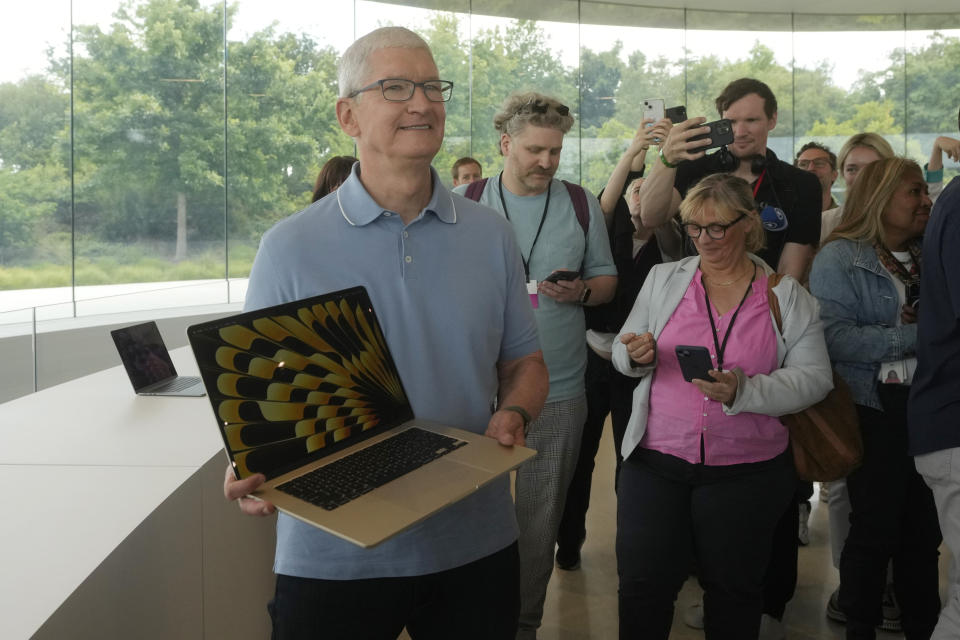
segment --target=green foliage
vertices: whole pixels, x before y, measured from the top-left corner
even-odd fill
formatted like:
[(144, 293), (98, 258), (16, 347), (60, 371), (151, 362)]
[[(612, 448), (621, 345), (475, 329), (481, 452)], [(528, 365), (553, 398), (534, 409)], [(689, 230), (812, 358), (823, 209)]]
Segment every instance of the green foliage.
[[(284, 32), (272, 25), (238, 39), (230, 29), (239, 7), (206, 0), (122, 0), (108, 26), (75, 25), (73, 59), (50, 57), (48, 73), (0, 85), (0, 288), (59, 286), (70, 283), (71, 262), (75, 263), (77, 281), (83, 284), (223, 277), (225, 240), (231, 278), (247, 275), (262, 233), (277, 221), (306, 206), (318, 170), (330, 155), (354, 154), (354, 142), (341, 131), (335, 118), (337, 52), (307, 34)], [(801, 143), (814, 138), (834, 143), (865, 129), (906, 139), (910, 156), (925, 159), (927, 134), (956, 134), (956, 87), (960, 85), (960, 38), (934, 33), (920, 47), (894, 49), (884, 70), (862, 73), (852, 88), (836, 86), (831, 64), (825, 60), (808, 69), (778, 64), (771, 48), (758, 39), (742, 59), (728, 60), (719, 55), (656, 57), (635, 50), (625, 61), (620, 40), (601, 52), (581, 48), (579, 65), (567, 68), (536, 21), (520, 19), (472, 33), (464, 14), (434, 10), (424, 24), (410, 25), (430, 42), (442, 77), (455, 83), (454, 99), (447, 105), (446, 142), (433, 163), (448, 186), (453, 161), (464, 154), (477, 157), (489, 177), (503, 165), (492, 116), (512, 91), (535, 90), (555, 96), (573, 109), (578, 121), (565, 142), (561, 174), (599, 192), (640, 121), (642, 100), (662, 97), (669, 106), (685, 104), (691, 116), (717, 117), (713, 100), (727, 82), (745, 76), (763, 79), (780, 99), (776, 136)], [(885, 17), (862, 17), (853, 28), (900, 29)], [(823, 19), (823, 30), (852, 28), (847, 16)]]

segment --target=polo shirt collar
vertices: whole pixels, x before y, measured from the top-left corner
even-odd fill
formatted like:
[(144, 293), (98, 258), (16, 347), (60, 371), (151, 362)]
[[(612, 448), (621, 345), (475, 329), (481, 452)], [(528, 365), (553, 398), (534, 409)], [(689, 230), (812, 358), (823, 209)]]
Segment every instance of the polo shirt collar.
[[(340, 211), (345, 220), (352, 226), (364, 226), (377, 219), (387, 211), (376, 202), (365, 189), (359, 178), (360, 162), (353, 165), (350, 175), (337, 191), (336, 195)], [(431, 213), (441, 221), (450, 224), (457, 223), (457, 213), (451, 194), (443, 185), (437, 172), (431, 166), (432, 197), (420, 215)]]

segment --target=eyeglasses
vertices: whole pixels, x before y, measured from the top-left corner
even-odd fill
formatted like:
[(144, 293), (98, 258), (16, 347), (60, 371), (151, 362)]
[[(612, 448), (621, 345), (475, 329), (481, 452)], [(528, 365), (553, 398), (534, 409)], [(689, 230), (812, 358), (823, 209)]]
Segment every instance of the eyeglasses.
[(683, 225), (688, 236), (692, 238), (699, 238), (703, 230), (706, 230), (708, 236), (713, 239), (719, 240), (724, 238), (726, 233), (727, 229), (738, 223), (741, 220), (746, 217), (747, 213), (742, 213), (739, 217), (728, 224), (714, 223), (704, 226), (699, 225), (695, 223), (684, 223)]
[(565, 116), (569, 114), (570, 110), (566, 105), (552, 105), (538, 99), (532, 102), (529, 102), (522, 105), (517, 109), (516, 114), (519, 114), (527, 112), (533, 113), (546, 114), (550, 108), (552, 106), (558, 115)]
[(806, 170), (812, 166), (818, 169), (833, 168), (828, 160), (824, 158), (818, 158), (814, 159), (805, 159), (797, 161), (797, 167)]
[(351, 92), (347, 97), (352, 98), (363, 92), (369, 91), (379, 87), (385, 100), (395, 102), (404, 102), (412, 98), (417, 87), (420, 87), (428, 100), (434, 102), (447, 102), (452, 98), (453, 82), (442, 80), (434, 80), (422, 82), (415, 82), (411, 80), (399, 78), (388, 78), (379, 80), (366, 86)]

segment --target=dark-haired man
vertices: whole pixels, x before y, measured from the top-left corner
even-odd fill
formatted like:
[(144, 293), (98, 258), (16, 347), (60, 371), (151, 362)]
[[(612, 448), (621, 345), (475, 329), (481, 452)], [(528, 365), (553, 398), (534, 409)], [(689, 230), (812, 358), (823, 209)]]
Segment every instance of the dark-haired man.
[(831, 188), (838, 176), (837, 157), (827, 146), (811, 141), (802, 146), (797, 154), (794, 165), (800, 169), (814, 174), (819, 181), (822, 189), (821, 212), (839, 206), (832, 195)]
[(803, 280), (820, 237), (821, 188), (813, 176), (782, 161), (767, 146), (768, 135), (777, 124), (777, 101), (769, 86), (756, 79), (742, 78), (729, 83), (715, 100), (718, 113), (732, 123), (734, 139), (731, 144), (707, 156), (704, 149), (710, 140), (689, 140), (695, 136), (709, 133), (709, 128), (702, 126), (706, 119), (700, 116), (674, 125), (661, 146), (660, 157), (641, 189), (641, 205), (644, 226), (656, 227), (678, 212), (680, 202), (690, 188), (707, 175), (724, 171), (740, 177), (752, 185), (766, 232), (766, 248), (757, 254), (779, 272)]
[(453, 165), (451, 171), (454, 187), (471, 183), (482, 178), (482, 168), (479, 162), (471, 157), (460, 157)]

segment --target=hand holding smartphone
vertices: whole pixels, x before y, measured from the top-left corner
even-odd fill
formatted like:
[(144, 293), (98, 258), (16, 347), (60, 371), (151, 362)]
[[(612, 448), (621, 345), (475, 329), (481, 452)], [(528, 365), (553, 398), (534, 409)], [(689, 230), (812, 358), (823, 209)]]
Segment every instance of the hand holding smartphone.
[(695, 379), (699, 379), (708, 382), (712, 382), (715, 380), (709, 375), (709, 371), (714, 368), (712, 362), (708, 349), (702, 346), (676, 345), (675, 352), (681, 368), (681, 372), (684, 378), (687, 382), (691, 382)]
[(575, 280), (580, 277), (580, 273), (575, 271), (567, 270), (555, 270), (544, 279), (545, 282), (557, 283), (560, 280), (569, 281)]

